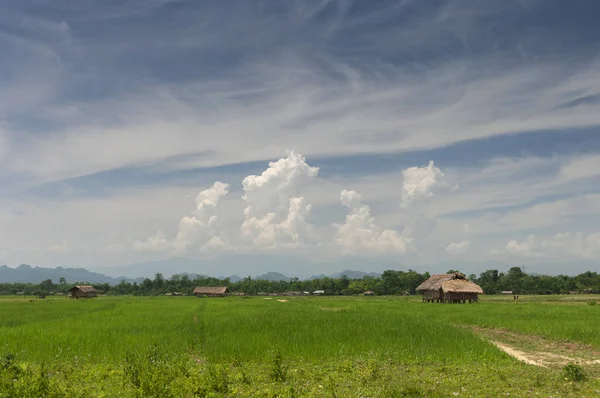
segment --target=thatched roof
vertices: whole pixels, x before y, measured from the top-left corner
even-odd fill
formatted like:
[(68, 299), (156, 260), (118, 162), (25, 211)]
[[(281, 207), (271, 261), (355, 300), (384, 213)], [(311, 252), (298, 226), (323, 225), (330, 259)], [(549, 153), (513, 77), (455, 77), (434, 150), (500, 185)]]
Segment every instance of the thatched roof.
[(207, 287), (199, 286), (194, 289), (193, 294), (203, 294), (211, 295), (219, 294), (217, 295), (224, 294), (225, 294), (229, 292), (227, 287)]
[(416, 288), (417, 291), (426, 291), (442, 289), (444, 293), (450, 292), (453, 293), (472, 293), (483, 294), (482, 288), (473, 282), (469, 280), (462, 273), (449, 274), (433, 275)]
[(85, 285), (79, 285), (75, 286), (68, 290), (71, 291), (78, 290), (82, 292), (97, 292), (96, 290), (93, 286)]

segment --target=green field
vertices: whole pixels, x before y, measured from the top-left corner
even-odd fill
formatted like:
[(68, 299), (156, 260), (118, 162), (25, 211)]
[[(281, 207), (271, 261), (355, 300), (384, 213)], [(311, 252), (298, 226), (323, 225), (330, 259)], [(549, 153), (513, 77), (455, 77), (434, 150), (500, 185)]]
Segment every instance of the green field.
[(509, 356), (487, 340), (481, 329), (503, 330), (600, 350), (600, 305), (589, 305), (587, 300), (553, 301), (525, 298), (517, 304), (504, 298), (485, 297), (480, 303), (471, 305), (425, 304), (415, 299), (392, 297), (289, 298), (287, 302), (257, 298), (238, 298), (198, 299), (190, 297), (103, 297), (91, 300), (45, 299), (0, 298), (0, 397), (22, 396), (121, 397), (266, 396), (367, 397), (439, 396), (600, 396), (600, 386), (596, 366), (581, 366), (588, 379), (584, 381), (566, 380), (563, 369), (527, 365)]

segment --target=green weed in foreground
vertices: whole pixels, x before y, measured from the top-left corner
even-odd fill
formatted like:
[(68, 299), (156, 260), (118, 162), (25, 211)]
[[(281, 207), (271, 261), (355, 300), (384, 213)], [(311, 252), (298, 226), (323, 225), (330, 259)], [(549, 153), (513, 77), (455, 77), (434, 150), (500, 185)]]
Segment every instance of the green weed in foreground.
[(68, 362), (50, 366), (21, 364), (16, 375), (0, 368), (0, 381), (10, 379), (10, 383), (0, 384), (0, 398), (11, 397), (27, 398), (32, 397), (148, 397), (164, 398), (179, 397), (379, 397), (438, 397), (459, 396), (466, 397), (529, 396), (592, 397), (600, 386), (589, 382), (568, 383), (558, 374), (520, 364), (487, 364), (480, 366), (461, 364), (450, 366), (427, 366), (416, 364), (405, 364), (394, 360), (373, 361), (373, 358), (335, 359), (318, 362), (281, 359), (290, 367), (284, 380), (273, 380), (272, 364), (254, 361), (234, 364), (222, 363), (198, 363), (186, 356), (171, 357), (154, 346), (138, 352), (136, 359), (129, 358), (124, 366), (113, 364), (94, 364), (74, 365)]

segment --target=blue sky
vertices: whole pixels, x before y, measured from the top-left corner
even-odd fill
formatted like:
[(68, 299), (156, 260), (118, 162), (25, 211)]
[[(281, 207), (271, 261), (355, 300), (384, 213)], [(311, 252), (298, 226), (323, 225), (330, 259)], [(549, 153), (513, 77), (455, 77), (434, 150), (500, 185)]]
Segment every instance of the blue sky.
[[(595, 20), (600, 5), (590, 1), (355, 1), (234, 2), (208, 1), (49, 2), (41, 1), (5, 2), (0, 20), (0, 229), (0, 263), (104, 267), (183, 256), (239, 274), (268, 271), (283, 258), (302, 259), (277, 266), (284, 273), (302, 275), (359, 267), (377, 271), (392, 264), (437, 272), (454, 263), (474, 272), (492, 265), (523, 264), (535, 272), (573, 272), (592, 268), (600, 256), (600, 135), (600, 31)], [(243, 264), (251, 254), (254, 265)]]

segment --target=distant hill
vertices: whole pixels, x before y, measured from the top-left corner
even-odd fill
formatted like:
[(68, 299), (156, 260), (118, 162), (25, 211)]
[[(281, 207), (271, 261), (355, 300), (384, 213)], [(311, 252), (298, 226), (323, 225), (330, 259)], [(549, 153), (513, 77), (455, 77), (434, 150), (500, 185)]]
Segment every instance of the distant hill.
[(65, 268), (61, 267), (53, 268), (34, 267), (26, 264), (22, 264), (15, 268), (11, 268), (5, 265), (0, 266), (0, 283), (39, 283), (50, 278), (54, 283), (58, 283), (60, 278), (64, 278), (69, 283), (80, 282), (117, 284), (122, 280), (126, 280), (131, 282), (135, 281), (140, 282), (142, 278), (133, 279), (122, 277), (112, 277), (101, 274), (102, 273), (91, 272), (83, 268)]
[(291, 278), (285, 275), (278, 272), (267, 272), (267, 273), (260, 275), (259, 275), (252, 279), (260, 280), (277, 281), (289, 281)]
[(174, 274), (188, 274), (193, 280), (192, 275), (198, 275), (203, 276), (209, 273), (204, 266), (205, 264), (201, 261), (180, 257), (174, 257), (169, 259), (144, 262), (118, 266), (95, 268), (96, 271), (104, 272), (111, 275), (122, 275), (131, 278), (136, 278), (140, 277), (153, 279), (156, 273), (162, 273), (165, 278), (169, 278)]
[(241, 281), (243, 278), (237, 275), (233, 275), (226, 278), (229, 278), (230, 282), (235, 283)]
[(372, 272), (367, 272), (352, 270), (346, 270), (344, 271), (338, 272), (327, 275), (322, 274), (318, 275), (313, 275), (308, 279), (321, 279), (326, 277), (333, 278), (339, 278), (344, 275), (350, 279), (361, 279), (366, 276), (375, 277), (380, 277), (382, 273)]

